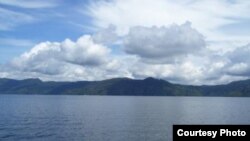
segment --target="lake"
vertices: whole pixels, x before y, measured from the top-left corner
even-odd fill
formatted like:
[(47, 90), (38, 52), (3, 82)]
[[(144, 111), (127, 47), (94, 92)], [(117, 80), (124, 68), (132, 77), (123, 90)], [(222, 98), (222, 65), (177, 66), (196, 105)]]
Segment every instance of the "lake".
[(38, 95), (0, 95), (0, 140), (9, 141), (87, 141), (172, 141), (172, 124), (250, 124), (250, 98), (208, 97), (155, 97), (115, 96), (76, 96)]

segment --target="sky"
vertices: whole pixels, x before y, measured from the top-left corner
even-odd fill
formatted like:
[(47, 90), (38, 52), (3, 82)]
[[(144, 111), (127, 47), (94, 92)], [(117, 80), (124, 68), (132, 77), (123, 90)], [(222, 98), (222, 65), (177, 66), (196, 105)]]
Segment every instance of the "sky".
[(11, 78), (16, 79), (39, 78), (45, 81), (62, 81), (101, 80), (122, 77), (126, 77), (136, 79), (143, 79), (147, 77), (153, 77), (175, 83), (191, 85), (206, 85), (225, 84), (233, 81), (249, 79), (250, 75), (250, 2), (245, 0), (131, 0), (12, 0), (0, 0), (0, 78)]

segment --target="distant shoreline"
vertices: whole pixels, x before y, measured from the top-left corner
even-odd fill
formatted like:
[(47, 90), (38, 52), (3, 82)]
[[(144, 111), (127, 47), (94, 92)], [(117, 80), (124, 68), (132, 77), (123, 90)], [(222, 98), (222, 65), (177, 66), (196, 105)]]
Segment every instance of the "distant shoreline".
[(20, 95), (29, 96), (94, 96), (92, 97), (97, 96), (102, 96), (107, 97), (111, 96), (112, 97), (117, 97), (115, 96), (120, 97), (191, 97), (189, 98), (193, 97), (196, 98), (194, 97), (200, 98), (198, 97), (215, 98), (250, 98), (250, 96), (191, 96), (193, 95), (189, 96), (175, 96), (161, 95), (163, 96), (159, 95), (96, 95), (80, 94), (10, 94), (6, 93), (8, 94), (1, 93), (0, 96), (3, 95), (11, 95), (22, 96)]
[(8, 79), (4, 78), (0, 79), (0, 94), (15, 94), (38, 95), (81, 95), (120, 96), (191, 96), (195, 97), (199, 96), (214, 97), (250, 97), (250, 80), (235, 81), (225, 85), (201, 86), (183, 85), (177, 84), (173, 84), (167, 81), (150, 77), (142, 80), (138, 80), (126, 78), (117, 78), (100, 81), (88, 81), (66, 82), (45, 82), (38, 79), (30, 79), (20, 80)]

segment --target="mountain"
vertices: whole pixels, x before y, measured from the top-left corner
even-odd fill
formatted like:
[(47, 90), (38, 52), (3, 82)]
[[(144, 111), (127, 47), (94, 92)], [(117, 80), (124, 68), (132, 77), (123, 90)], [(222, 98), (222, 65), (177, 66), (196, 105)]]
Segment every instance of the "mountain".
[(41, 94), (68, 95), (72, 94), (73, 95), (122, 95), (145, 96), (239, 96), (246, 97), (250, 96), (250, 80), (246, 80), (233, 82), (225, 85), (203, 86), (197, 86), (185, 85), (173, 84), (168, 82), (164, 80), (152, 78), (147, 78), (143, 80), (137, 80), (126, 78), (117, 78), (100, 81), (89, 81), (67, 82), (55, 82), (51, 81), (47, 82), (44, 82), (38, 79), (34, 79), (16, 80), (12, 79), (2, 78), (0, 81), (0, 94)]

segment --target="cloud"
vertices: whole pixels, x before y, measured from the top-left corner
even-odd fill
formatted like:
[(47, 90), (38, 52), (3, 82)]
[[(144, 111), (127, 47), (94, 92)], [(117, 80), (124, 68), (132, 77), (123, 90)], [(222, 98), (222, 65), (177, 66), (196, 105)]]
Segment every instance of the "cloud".
[(237, 76), (250, 77), (250, 55), (249, 57), (250, 51), (250, 44), (246, 45), (241, 47), (239, 47), (232, 51), (227, 53), (226, 55), (230, 61), (224, 71), (230, 75)]
[[(221, 1), (201, 0), (203, 1), (183, 0), (158, 0), (154, 1), (150, 0), (99, 0), (89, 2), (85, 7), (85, 13), (93, 20), (87, 21), (87, 26), (91, 24), (91, 35), (84, 35), (75, 41), (68, 39), (61, 42), (43, 42), (34, 46), (32, 49), (6, 64), (0, 67), (0, 77), (6, 77), (19, 79), (24, 78), (36, 77), (46, 80), (57, 80), (61, 81), (72, 80), (99, 80), (117, 77), (126, 77), (137, 78), (154, 77), (164, 79), (175, 83), (200, 85), (201, 84), (221, 84), (236, 80), (245, 79), (250, 77), (249, 45), (241, 46), (250, 38), (246, 36), (230, 35), (225, 33), (219, 28), (231, 24), (235, 25), (243, 20), (249, 20), (249, 12), (250, 2), (242, 0), (230, 1), (225, 0)], [(0, 8), (0, 30), (10, 30), (23, 24), (34, 22), (36, 15), (43, 19), (42, 13), (38, 13), (32, 9), (27, 9), (35, 12), (30, 15), (25, 14), (26, 9), (22, 12), (18, 12)], [(18, 1), (12, 0), (10, 1), (2, 1), (1, 4), (18, 7), (18, 9), (29, 8), (48, 8), (56, 5), (45, 4), (49, 1), (25, 1), (21, 3)], [(7, 38), (0, 38), (0, 44), (26, 46), (31, 44), (28, 40), (24, 40)], [(79, 22), (66, 21), (73, 25)], [(48, 20), (53, 18), (44, 16)], [(76, 25), (82, 27), (86, 27), (86, 25)], [(49, 9), (55, 12), (56, 9)]]
[(124, 40), (124, 49), (127, 53), (132, 54), (138, 55), (144, 59), (154, 59), (158, 62), (161, 62), (161, 60), (173, 61), (189, 54), (195, 54), (204, 49), (205, 47), (205, 41), (203, 36), (197, 31), (191, 27), (191, 23), (187, 22), (187, 23), (180, 25), (173, 24), (172, 26), (168, 27), (145, 27), (139, 26), (131, 28), (128, 34)]
[[(111, 54), (111, 49), (100, 43), (96, 43), (93, 38), (93, 36), (88, 35), (84, 35), (76, 41), (72, 41), (67, 39), (62, 42), (44, 42), (35, 46), (29, 51), (16, 58), (9, 63), (1, 66), (0, 71), (0, 77), (5, 77), (19, 79), (35, 77), (43, 80), (64, 81), (89, 80), (100, 80), (119, 77), (127, 77), (139, 79), (139, 78), (154, 77), (164, 79), (173, 83), (201, 85), (202, 84), (222, 84), (237, 80), (249, 78), (249, 65), (250, 63), (247, 58), (249, 53), (249, 46), (239, 47), (229, 53), (220, 54), (217, 51), (207, 50), (206, 54), (189, 53), (183, 57), (180, 57), (178, 62), (172, 61), (171, 60), (167, 62), (157, 62), (157, 58), (155, 62), (144, 61), (146, 59), (139, 55), (122, 54), (122, 55)], [(184, 55), (189, 51), (183, 50)], [(179, 50), (175, 54), (179, 57)], [(166, 56), (159, 56), (164, 58)]]
[[(37, 62), (41, 62), (44, 61), (48, 62), (47, 66), (48, 65), (52, 63), (52, 66), (54, 61), (63, 61), (78, 65), (89, 66), (93, 66), (102, 64), (107, 61), (107, 56), (110, 51), (107, 47), (103, 46), (100, 44), (95, 44), (93, 41), (91, 36), (87, 35), (81, 37), (75, 42), (74, 42), (68, 39), (60, 43), (56, 42), (44, 42), (37, 45), (28, 52), (24, 53), (21, 57), (16, 59), (14, 62), (21, 65), (18, 66), (22, 67), (23, 66), (27, 66), (24, 64), (30, 65), (33, 63), (37, 64)], [(51, 61), (46, 61), (49, 60)]]
[(118, 37), (118, 36), (115, 31), (116, 31), (116, 27), (113, 25), (109, 25), (108, 27), (101, 30), (94, 34), (93, 35), (93, 40), (98, 43), (107, 44), (113, 44), (117, 41)]
[(4, 8), (0, 8), (0, 22), (1, 20), (0, 25), (0, 30), (11, 30), (13, 28), (22, 24), (30, 23), (35, 21), (35, 18), (27, 14), (21, 13), (22, 12), (17, 12), (5, 9)]
[(247, 79), (248, 77), (246, 76), (232, 75), (224, 72), (228, 66), (229, 60), (224, 56), (219, 56), (212, 53), (205, 56), (197, 56), (191, 55), (187, 56), (178, 63), (167, 63), (169, 64), (160, 63), (162, 64), (144, 62), (139, 59), (135, 62), (129, 61), (132, 63), (131, 67), (127, 69), (131, 72), (133, 78), (145, 78), (150, 76), (153, 77), (163, 79), (169, 81), (173, 83), (181, 84), (196, 85), (204, 85), (204, 84), (208, 85), (223, 84), (238, 80)]
[[(216, 50), (212, 50), (206, 47), (205, 39), (198, 31), (191, 27), (190, 23), (186, 23), (181, 25), (174, 24), (168, 27), (143, 27), (141, 26), (133, 27), (126, 36), (120, 36), (111, 40), (107, 33), (111, 33), (115, 35), (114, 31), (115, 27), (111, 27), (92, 35), (84, 35), (75, 41), (67, 39), (61, 42), (43, 42), (34, 46), (31, 50), (14, 59), (9, 63), (2, 66), (0, 70), (0, 77), (6, 77), (18, 79), (34, 77), (37, 77), (43, 80), (73, 81), (80, 80), (100, 80), (119, 77), (141, 78), (152, 77), (160, 78), (174, 83), (199, 85), (202, 84), (222, 84), (237, 80), (245, 79), (249, 77), (249, 71), (250, 57), (248, 60), (249, 49), (249, 45), (237, 48), (221, 53)], [(123, 46), (125, 52), (122, 54), (112, 54), (113, 47), (108, 47), (116, 38), (120, 38), (124, 41), (119, 45)]]
[[(250, 1), (238, 0), (230, 1), (226, 0), (218, 1), (204, 0), (200, 1), (184, 0), (158, 0), (154, 1), (148, 0), (111, 0), (109, 1), (103, 0), (92, 2), (88, 7), (87, 14), (93, 19), (93, 23), (96, 27), (105, 28), (111, 24), (116, 26), (116, 32), (119, 36), (123, 36), (127, 38), (124, 43), (124, 50), (129, 54), (137, 55), (139, 62), (133, 66), (137, 66), (146, 67), (143, 71), (138, 68), (131, 72), (137, 77), (150, 75), (163, 77), (167, 80), (172, 80), (177, 82), (198, 83), (208, 84), (217, 83), (224, 83), (235, 80), (249, 78), (248, 70), (249, 63), (243, 60), (249, 60), (247, 56), (243, 53), (249, 51), (240, 51), (235, 50), (241, 46), (249, 42), (249, 35), (241, 35), (229, 34), (224, 27), (229, 26), (237, 29), (246, 30), (238, 23), (248, 23), (249, 19), (250, 5)], [(172, 49), (168, 47), (178, 38), (178, 34), (169, 35), (168, 39), (172, 39), (170, 42), (164, 41), (165, 37), (156, 34), (160, 34), (160, 29), (166, 31), (171, 24), (181, 25), (187, 21), (192, 22), (192, 27), (205, 37), (204, 39), (200, 38), (196, 38), (198, 44), (200, 40), (200, 47), (197, 46), (187, 47), (187, 42), (184, 40), (179, 40), (181, 45), (175, 44), (180, 47)], [(187, 63), (188, 55), (203, 60), (198, 63)], [(178, 72), (179, 74), (166, 75), (160, 70)], [(187, 73), (179, 71), (180, 66), (190, 66), (181, 69), (190, 70), (194, 70)], [(192, 77), (192, 73), (196, 74), (201, 71), (201, 77)], [(176, 69), (166, 69), (165, 66), (170, 66)], [(201, 50), (205, 48), (200, 55), (197, 51)], [(202, 61), (209, 62), (205, 65)], [(190, 36), (186, 39), (189, 39), (193, 36)], [(220, 60), (214, 60), (215, 57)], [(134, 29), (133, 36), (131, 35)]]
[(36, 77), (40, 78), (44, 80), (57, 80), (61, 81), (66, 80), (98, 80), (116, 77), (126, 76), (126, 77), (130, 75), (128, 71), (121, 66), (119, 58), (111, 57), (110, 49), (103, 45), (94, 42), (92, 36), (88, 35), (84, 35), (75, 42), (68, 39), (62, 42), (43, 42), (35, 46), (29, 51), (16, 58), (9, 63), (4, 65), (0, 71), (2, 76), (13, 78), (25, 78)]
[(249, 58), (250, 48), (250, 44), (247, 44), (247, 45), (240, 47), (239, 47), (232, 51), (227, 53), (227, 55), (230, 59), (231, 60), (235, 63), (239, 63), (244, 62), (250, 63), (250, 60), (246, 58)]
[(45, 1), (43, 0), (20, 0), (22, 1), (18, 0), (1, 0), (0, 3), (1, 4), (13, 6), (24, 8), (48, 8), (57, 6), (57, 2), (54, 0)]
[(84, 13), (86, 13), (92, 17), (94, 25), (98, 27), (105, 28), (112, 24), (117, 26), (117, 32), (120, 36), (128, 33), (130, 27), (137, 26), (144, 26), (148, 27), (155, 26), (168, 26), (173, 23), (179, 24), (179, 25), (187, 21), (191, 21), (194, 27), (210, 38), (215, 39), (219, 36), (224, 36), (224, 34), (219, 35), (217, 29), (222, 26), (238, 22), (244, 19), (249, 19), (250, 17), (248, 13), (250, 12), (249, 8), (250, 2), (239, 0), (232, 2), (225, 0), (220, 1), (210, 0), (195, 1), (187, 0), (178, 0), (174, 1), (170, 0), (158, 0), (154, 1), (150, 0), (108, 0), (110, 1), (103, 0), (98, 1), (93, 1), (88, 7), (88, 11)]

